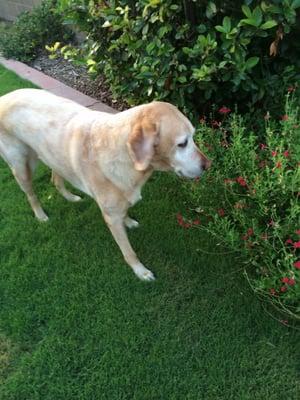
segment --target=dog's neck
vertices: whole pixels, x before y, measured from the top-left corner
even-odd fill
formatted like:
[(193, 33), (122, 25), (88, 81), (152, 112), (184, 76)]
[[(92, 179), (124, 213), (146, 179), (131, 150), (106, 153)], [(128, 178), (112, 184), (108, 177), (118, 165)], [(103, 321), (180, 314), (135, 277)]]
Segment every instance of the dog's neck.
[[(141, 199), (141, 191), (142, 187), (150, 177), (154, 169), (151, 167), (144, 171), (137, 171), (134, 167), (134, 163), (129, 153), (127, 145), (128, 137), (130, 133), (131, 125), (124, 120), (120, 123), (116, 124), (114, 118), (107, 118), (107, 121), (99, 120), (94, 123), (91, 130), (90, 143), (90, 151), (95, 164), (99, 166), (99, 170), (104, 174), (105, 178), (122, 191), (131, 206)], [(109, 152), (105, 151), (109, 148)]]

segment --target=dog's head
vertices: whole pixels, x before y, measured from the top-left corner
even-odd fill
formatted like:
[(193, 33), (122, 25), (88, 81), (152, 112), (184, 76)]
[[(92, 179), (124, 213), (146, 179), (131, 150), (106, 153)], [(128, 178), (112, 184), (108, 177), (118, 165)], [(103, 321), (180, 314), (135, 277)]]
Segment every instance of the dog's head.
[(211, 165), (211, 161), (198, 149), (193, 140), (193, 135), (195, 130), (191, 123), (176, 107), (168, 103), (160, 102), (154, 102), (142, 107), (141, 111), (133, 125), (127, 144), (130, 155), (134, 163), (135, 169), (139, 171), (145, 171), (150, 168), (158, 170), (169, 171), (173, 170), (177, 175), (189, 178), (197, 178)]

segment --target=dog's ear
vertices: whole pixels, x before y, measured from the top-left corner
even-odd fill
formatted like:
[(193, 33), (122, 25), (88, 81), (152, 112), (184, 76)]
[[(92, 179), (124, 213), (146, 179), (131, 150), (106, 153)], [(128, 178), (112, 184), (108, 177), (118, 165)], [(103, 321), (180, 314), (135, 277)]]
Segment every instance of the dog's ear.
[(144, 171), (148, 168), (151, 161), (153, 157), (155, 151), (154, 147), (158, 144), (159, 138), (157, 125), (149, 120), (150, 119), (144, 117), (143, 119), (135, 124), (129, 136), (127, 144), (130, 155), (134, 163), (134, 166), (137, 171)]

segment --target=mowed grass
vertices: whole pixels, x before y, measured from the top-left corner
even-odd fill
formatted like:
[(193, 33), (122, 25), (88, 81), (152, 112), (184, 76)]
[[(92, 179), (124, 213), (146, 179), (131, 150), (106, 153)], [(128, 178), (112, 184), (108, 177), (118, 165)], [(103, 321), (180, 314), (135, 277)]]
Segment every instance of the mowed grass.
[[(61, 197), (50, 183), (50, 171), (45, 167), (39, 167), (34, 183), (36, 191), (50, 219), (48, 223), (39, 223), (33, 216), (30, 208), (5, 163), (0, 161), (0, 400), (73, 400), (77, 399), (122, 400), (200, 400), (233, 399), (242, 400), (299, 399), (299, 332), (288, 328), (268, 316), (252, 293), (243, 277), (239, 260), (227, 255), (205, 254), (198, 249), (204, 249), (213, 253), (219, 251), (215, 242), (196, 229), (184, 230), (176, 224), (176, 213), (188, 207), (179, 179), (167, 174), (155, 174), (143, 191), (143, 201), (133, 208), (131, 215), (140, 221), (142, 227), (129, 233), (130, 240), (143, 262), (156, 273), (157, 279), (154, 283), (141, 283), (126, 265), (93, 200), (85, 196), (80, 203), (69, 203)], [(0, 86), (2, 93), (15, 87), (16, 76), (0, 70)]]

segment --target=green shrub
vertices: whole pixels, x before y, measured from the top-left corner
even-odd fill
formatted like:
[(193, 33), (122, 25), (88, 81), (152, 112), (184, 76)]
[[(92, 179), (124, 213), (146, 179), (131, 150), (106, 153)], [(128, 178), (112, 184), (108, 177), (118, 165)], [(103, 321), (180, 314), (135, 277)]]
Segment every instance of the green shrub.
[(115, 96), (120, 96), (128, 100), (130, 105), (157, 99), (166, 99), (186, 110), (198, 111), (211, 104), (233, 104), (238, 102), (240, 109), (248, 109), (254, 106), (270, 108), (281, 105), (281, 100), (287, 87), (300, 79), (300, 43), (298, 39), (300, 32), (299, 16), (296, 12), (300, 6), (300, 0), (268, 1), (206, 1), (196, 2), (184, 0), (126, 0), (104, 1), (82, 0), (59, 0), (60, 10), (65, 13), (66, 20), (76, 24), (89, 34), (82, 52), (92, 72), (104, 72), (110, 84)]
[(25, 12), (20, 15), (12, 26), (5, 29), (2, 28), (0, 39), (0, 52), (6, 57), (15, 59), (26, 62), (33, 60), (36, 56), (39, 50), (43, 49), (46, 44), (59, 40), (67, 40), (71, 38), (72, 34), (70, 30), (65, 28), (61, 16), (55, 12), (56, 0), (44, 0), (41, 5), (37, 6), (30, 12)]
[[(198, 182), (188, 185), (187, 192), (191, 196), (192, 208), (197, 211), (197, 228), (207, 230), (217, 238), (216, 254), (223, 248), (225, 252), (229, 249), (241, 256), (241, 260), (245, 263), (245, 271), (254, 290), (259, 294), (266, 297), (283, 311), (300, 319), (300, 205), (299, 201), (300, 191), (300, 116), (298, 107), (292, 105), (288, 95), (286, 106), (286, 112), (277, 123), (267, 114), (264, 121), (264, 131), (259, 134), (247, 131), (241, 117), (234, 115), (230, 117), (225, 115), (230, 111), (225, 107), (219, 110), (224, 114), (224, 121), (218, 122), (214, 121), (208, 125), (203, 118), (198, 128), (197, 137), (200, 147), (205, 148), (213, 160), (213, 165), (210, 171)], [(179, 216), (179, 223), (186, 228), (194, 225), (189, 221), (195, 220), (195, 215)]]

